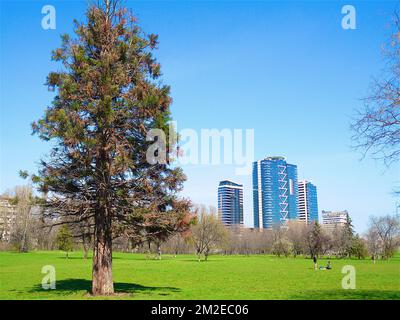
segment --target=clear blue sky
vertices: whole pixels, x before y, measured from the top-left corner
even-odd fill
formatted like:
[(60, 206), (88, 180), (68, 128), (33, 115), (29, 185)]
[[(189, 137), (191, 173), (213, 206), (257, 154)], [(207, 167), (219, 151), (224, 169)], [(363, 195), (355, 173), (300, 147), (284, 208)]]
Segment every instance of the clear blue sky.
[[(389, 168), (368, 158), (360, 162), (360, 155), (351, 150), (349, 124), (355, 108), (361, 106), (361, 98), (365, 96), (372, 76), (378, 76), (382, 67), (381, 46), (388, 36), (391, 16), (397, 3), (386, 1), (343, 2), (327, 1), (288, 2), (190, 1), (126, 1), (127, 6), (133, 9), (145, 31), (159, 34), (160, 46), (157, 55), (162, 65), (164, 83), (171, 85), (174, 102), (172, 107), (173, 115), (180, 128), (218, 128), (255, 128), (255, 158), (259, 159), (269, 155), (284, 155), (290, 163), (298, 164), (299, 178), (311, 179), (318, 187), (319, 210), (349, 210), (357, 230), (365, 231), (369, 215), (395, 214), (396, 199), (392, 194), (394, 188), (400, 185), (400, 168), (398, 164)], [(0, 192), (24, 182), (17, 176), (20, 168), (35, 172), (39, 158), (49, 150), (49, 145), (30, 135), (30, 123), (41, 116), (52, 97), (43, 84), (49, 71), (60, 69), (58, 65), (50, 61), (50, 51), (60, 45), (60, 33), (71, 33), (73, 17), (82, 21), (87, 1), (1, 1), (1, 42), (0, 55), (1, 85), (0, 104), (1, 108), (0, 137)], [(244, 184), (245, 224), (252, 226), (252, 197), (250, 176), (235, 176), (234, 166), (189, 166), (184, 168), (188, 178), (184, 193), (198, 203), (216, 205), (218, 180), (230, 179)], [(41, 25), (41, 8), (48, 3), (54, 5), (57, 13), (57, 30), (42, 30)], [(342, 5), (352, 3), (357, 11), (357, 30), (345, 30), (341, 29)]]

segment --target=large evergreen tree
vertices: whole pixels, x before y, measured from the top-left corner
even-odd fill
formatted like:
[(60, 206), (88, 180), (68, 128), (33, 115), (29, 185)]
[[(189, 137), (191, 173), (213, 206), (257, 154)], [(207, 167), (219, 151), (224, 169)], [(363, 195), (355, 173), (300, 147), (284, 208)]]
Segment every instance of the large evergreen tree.
[(348, 213), (346, 215), (346, 222), (342, 230), (342, 245), (343, 255), (349, 257), (352, 255), (354, 242), (355, 240), (355, 235), (354, 228), (352, 223), (352, 219), (350, 217)]
[[(185, 177), (179, 168), (172, 167), (168, 155), (165, 163), (150, 164), (146, 159), (146, 153), (152, 141), (147, 141), (146, 136), (150, 129), (159, 128), (165, 132), (167, 140), (172, 133), (168, 131), (171, 99), (169, 95), (169, 87), (159, 82), (160, 66), (152, 55), (157, 43), (157, 35), (146, 35), (138, 26), (135, 17), (124, 8), (119, 6), (118, 1), (104, 0), (101, 4), (89, 6), (85, 23), (75, 22), (76, 37), (62, 35), (62, 46), (53, 52), (53, 60), (62, 62), (62, 71), (49, 73), (46, 84), (57, 92), (56, 96), (42, 119), (33, 124), (33, 130), (41, 139), (55, 142), (49, 157), (41, 162), (40, 173), (32, 178), (47, 195), (47, 204), (50, 212), (70, 224), (93, 220), (94, 240), (92, 283), (92, 293), (96, 295), (113, 294), (112, 265), (112, 238), (129, 227), (139, 228), (143, 220), (141, 213), (174, 212), (188, 209), (177, 197), (176, 192), (180, 190)], [(168, 145), (166, 151), (170, 151), (173, 146)]]
[(66, 252), (66, 258), (68, 258), (68, 252), (73, 250), (73, 238), (71, 233), (67, 225), (65, 223), (60, 229), (57, 235), (56, 240), (58, 248), (58, 249)]

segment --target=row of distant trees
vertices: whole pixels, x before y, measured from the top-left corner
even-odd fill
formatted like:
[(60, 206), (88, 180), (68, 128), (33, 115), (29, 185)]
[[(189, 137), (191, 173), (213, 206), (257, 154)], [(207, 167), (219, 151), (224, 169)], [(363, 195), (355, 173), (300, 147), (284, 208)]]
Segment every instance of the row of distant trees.
[[(1, 248), (17, 250), (21, 252), (37, 249), (49, 250), (60, 249), (67, 252), (78, 247), (82, 248), (86, 259), (89, 251), (94, 247), (95, 225), (93, 219), (81, 219), (74, 217), (70, 219), (66, 216), (58, 214), (57, 210), (53, 211), (44, 205), (46, 199), (34, 195), (32, 187), (28, 186), (19, 186), (14, 189), (3, 194), (2, 198), (7, 200), (13, 207), (13, 214), (9, 214), (7, 208), (0, 208), (0, 235), (10, 234), (8, 239), (2, 239)], [(139, 212), (127, 229), (117, 225), (113, 231), (113, 240), (128, 243), (121, 248), (137, 248), (148, 247), (152, 244), (157, 246), (159, 258), (161, 255), (161, 244), (174, 234), (179, 233), (184, 234), (195, 221), (195, 216), (190, 210), (180, 209), (182, 210), (161, 212)], [(11, 220), (7, 222), (7, 215), (11, 216)], [(182, 202), (182, 206), (186, 207), (186, 203)]]
[[(305, 256), (310, 257), (327, 256), (341, 258), (355, 257), (361, 259), (370, 257), (374, 260), (391, 258), (400, 246), (400, 217), (390, 215), (370, 218), (368, 231), (361, 236), (355, 233), (350, 217), (344, 226), (337, 226), (327, 229), (317, 223), (307, 224), (295, 220), (289, 221), (285, 227), (278, 227), (262, 231), (244, 228), (227, 228), (219, 220), (215, 208), (200, 206), (194, 208), (191, 213), (180, 218), (176, 216), (166, 218), (159, 214), (147, 216), (143, 222), (143, 227), (134, 234), (118, 234), (114, 240), (114, 250), (129, 252), (142, 252), (161, 260), (162, 252), (176, 255), (195, 253), (199, 261), (203, 258), (207, 261), (209, 254), (274, 254), (278, 256)], [(93, 246), (93, 228), (86, 220), (79, 223), (56, 219), (50, 223), (41, 210), (41, 198), (34, 196), (30, 186), (16, 187), (13, 192), (6, 195), (15, 207), (15, 218), (10, 230), (10, 240), (8, 245), (3, 244), (4, 248), (10, 248), (23, 252), (35, 249), (49, 250), (60, 249), (68, 253), (74, 249), (83, 249), (83, 257), (87, 258), (89, 252)]]
[(256, 254), (274, 254), (278, 256), (299, 256), (312, 257), (327, 256), (339, 258), (353, 258), (364, 259), (369, 257), (374, 260), (391, 258), (400, 247), (400, 216), (392, 216), (370, 217), (368, 231), (361, 236), (355, 232), (350, 217), (344, 226), (337, 226), (333, 228), (325, 228), (316, 222), (309, 224), (294, 220), (287, 223), (286, 227), (277, 227), (262, 231), (243, 228), (226, 228), (216, 219), (212, 209), (207, 210), (203, 207), (200, 212), (199, 223), (193, 227), (190, 237), (185, 238), (178, 234), (168, 240), (164, 245), (164, 250), (169, 253), (176, 254), (193, 252), (193, 248), (199, 257), (203, 253), (206, 259), (210, 252), (224, 254), (241, 254), (245, 255)]

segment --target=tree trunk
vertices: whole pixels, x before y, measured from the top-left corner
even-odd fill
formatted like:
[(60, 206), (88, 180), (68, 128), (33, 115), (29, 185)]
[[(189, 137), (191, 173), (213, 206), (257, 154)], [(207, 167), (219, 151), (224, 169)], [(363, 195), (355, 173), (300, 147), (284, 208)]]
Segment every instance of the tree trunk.
[(24, 253), (28, 252), (27, 239), (28, 220), (28, 215), (26, 212), (25, 206), (23, 210), (24, 214), (24, 229), (23, 233), (22, 242), (21, 246), (20, 251)]
[(87, 238), (84, 234), (84, 236), (82, 236), (83, 252), (83, 258), (86, 259), (87, 259), (88, 256), (89, 244), (87, 240)]
[(84, 243), (83, 248), (83, 252), (84, 250), (83, 254), (83, 258), (86, 259), (87, 259), (88, 255), (88, 249), (86, 245)]
[(152, 241), (148, 240), (148, 253), (150, 256), (151, 252), (151, 242)]
[(160, 242), (157, 242), (157, 256), (158, 260), (161, 260), (161, 246)]
[(93, 260), (92, 283), (92, 295), (111, 295), (114, 293), (114, 289), (112, 275), (112, 243), (111, 222), (111, 218), (105, 205), (100, 207), (95, 217), (95, 230), (94, 249)]

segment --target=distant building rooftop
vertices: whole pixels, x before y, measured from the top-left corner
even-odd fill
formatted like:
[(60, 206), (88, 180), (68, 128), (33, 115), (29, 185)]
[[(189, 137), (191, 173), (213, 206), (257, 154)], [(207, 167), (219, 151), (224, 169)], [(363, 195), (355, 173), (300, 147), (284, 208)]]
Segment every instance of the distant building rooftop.
[(280, 160), (286, 160), (286, 158), (282, 156), (270, 156), (268, 157), (267, 157), (263, 160), (271, 160), (275, 161)]
[(243, 185), (241, 184), (239, 184), (229, 180), (222, 180), (224, 181), (220, 181), (219, 186), (220, 187), (224, 186), (228, 186), (243, 187)]

